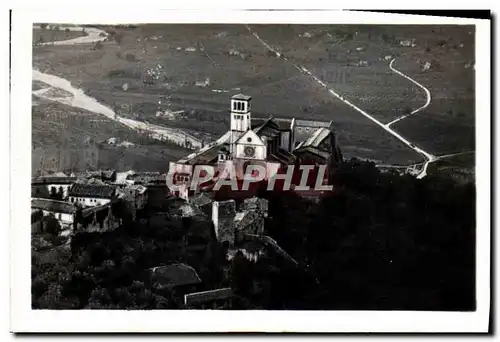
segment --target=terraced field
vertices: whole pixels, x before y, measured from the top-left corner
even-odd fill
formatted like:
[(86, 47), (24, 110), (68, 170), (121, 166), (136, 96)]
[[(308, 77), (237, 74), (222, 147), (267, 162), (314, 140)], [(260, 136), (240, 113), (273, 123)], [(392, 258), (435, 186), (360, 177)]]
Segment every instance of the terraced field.
[[(43, 100), (37, 99), (37, 103), (33, 106), (32, 127), (32, 174), (34, 175), (40, 172), (68, 170), (73, 171), (83, 171), (89, 169), (113, 169), (126, 170), (133, 169), (141, 171), (155, 171), (166, 172), (169, 161), (175, 160), (188, 153), (186, 149), (169, 144), (162, 144), (113, 121), (102, 116), (68, 106)], [(125, 148), (101, 143), (112, 137), (134, 143), (134, 146)]]

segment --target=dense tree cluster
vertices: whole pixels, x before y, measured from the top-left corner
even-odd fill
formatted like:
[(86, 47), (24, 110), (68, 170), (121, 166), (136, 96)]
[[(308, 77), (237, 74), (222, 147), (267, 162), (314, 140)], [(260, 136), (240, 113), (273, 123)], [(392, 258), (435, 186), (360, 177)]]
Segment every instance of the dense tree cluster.
[[(178, 308), (179, 302), (174, 300), (176, 290), (171, 287), (158, 284), (151, 284), (147, 268), (189, 261), (190, 264), (195, 264), (191, 255), (185, 248), (182, 237), (186, 222), (176, 221), (162, 221), (155, 224), (153, 219), (151, 224), (132, 223), (122, 229), (101, 234), (97, 233), (76, 234), (71, 241), (71, 247), (69, 251), (62, 247), (49, 251), (33, 252), (32, 265), (32, 304), (34, 308), (51, 309), (156, 309)], [(221, 275), (216, 266), (223, 264), (213, 259), (220, 258), (220, 254), (215, 254), (216, 249), (208, 250), (197, 265), (197, 271), (201, 274), (209, 274), (204, 285), (208, 287), (218, 286), (221, 279), (214, 279), (214, 275)]]
[(473, 184), (460, 184), (446, 178), (430, 177), (420, 180), (413, 177), (380, 172), (373, 164), (353, 160), (341, 166), (335, 175), (334, 191), (317, 205), (295, 196), (282, 196), (270, 200), (270, 216), (274, 219), (269, 225), (270, 233), (283, 248), (303, 263), (316, 278), (321, 286), (300, 295), (309, 297), (308, 307), (320, 309), (396, 309), (419, 310), (475, 310), (475, 188)]

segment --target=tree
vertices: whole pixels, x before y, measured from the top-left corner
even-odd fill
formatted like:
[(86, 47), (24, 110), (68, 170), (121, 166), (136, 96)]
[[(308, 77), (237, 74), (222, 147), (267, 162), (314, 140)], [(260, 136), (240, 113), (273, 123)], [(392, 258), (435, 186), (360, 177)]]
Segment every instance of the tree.
[(238, 251), (232, 260), (230, 273), (231, 275), (231, 286), (234, 292), (239, 295), (246, 297), (250, 296), (253, 282), (252, 269), (252, 263), (244, 257), (241, 251)]

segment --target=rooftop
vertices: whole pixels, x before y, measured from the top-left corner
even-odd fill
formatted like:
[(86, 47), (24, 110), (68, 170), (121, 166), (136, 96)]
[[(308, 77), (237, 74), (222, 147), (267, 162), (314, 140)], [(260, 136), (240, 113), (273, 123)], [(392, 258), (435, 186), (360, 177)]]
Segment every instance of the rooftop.
[(178, 163), (186, 164), (207, 163), (211, 161), (216, 158), (221, 148), (226, 146), (231, 138), (231, 131), (225, 132), (225, 134), (215, 141), (207, 145), (198, 151), (193, 153), (178, 161)]
[(162, 174), (158, 172), (141, 172), (137, 173), (133, 173), (129, 174), (126, 176), (126, 180), (131, 181), (132, 181), (137, 184), (144, 184), (165, 183), (166, 181), (166, 175)]
[(165, 266), (155, 267), (149, 270), (151, 274), (153, 281), (157, 281), (165, 285), (181, 286), (201, 283), (201, 280), (198, 275), (196, 271), (189, 265), (182, 263)]
[(306, 140), (301, 146), (302, 147), (310, 146), (315, 147), (317, 148), (322, 142), (332, 134), (332, 130), (322, 127), (315, 131), (313, 135)]
[(293, 152), (297, 154), (299, 154), (304, 152), (308, 152), (312, 154), (316, 155), (324, 159), (324, 160), (328, 160), (330, 156), (330, 153), (313, 146), (300, 146)]
[(95, 213), (100, 212), (100, 211), (109, 209), (110, 205), (109, 203), (103, 205), (92, 207), (90, 207), (82, 210), (82, 215), (83, 217), (87, 217), (92, 214)]
[(323, 127), (327, 128), (331, 127), (332, 123), (332, 121), (326, 122), (328, 121), (322, 121), (306, 120), (296, 119), (295, 122), (295, 126), (298, 127)]
[[(272, 122), (273, 120), (278, 126), (281, 131), (291, 130), (291, 126), (292, 120), (288, 119), (272, 118)], [(262, 125), (270, 119), (268, 118), (264, 118), (252, 117), (251, 122), (251, 129), (255, 129)]]
[(233, 292), (231, 288), (223, 288), (219, 289), (205, 291), (187, 294), (184, 297), (184, 305), (194, 305), (210, 301), (217, 300), (222, 300), (231, 298), (233, 296)]
[(32, 184), (71, 184), (77, 181), (77, 177), (59, 176), (44, 176), (40, 177), (36, 177), (32, 178)]

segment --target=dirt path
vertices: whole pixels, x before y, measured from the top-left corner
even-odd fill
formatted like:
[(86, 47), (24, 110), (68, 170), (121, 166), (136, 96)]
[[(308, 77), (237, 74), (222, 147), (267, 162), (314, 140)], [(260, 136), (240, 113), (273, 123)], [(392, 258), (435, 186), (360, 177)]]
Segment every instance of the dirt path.
[[(166, 127), (151, 124), (118, 116), (112, 109), (100, 103), (95, 99), (85, 94), (83, 90), (74, 87), (71, 82), (65, 79), (54, 75), (43, 73), (34, 69), (32, 79), (43, 83), (53, 88), (63, 90), (69, 93), (71, 96), (55, 97), (50, 95), (49, 88), (40, 89), (32, 92), (35, 96), (86, 110), (94, 113), (103, 115), (112, 120), (114, 120), (132, 129), (143, 132), (146, 131), (154, 139), (165, 141), (170, 141), (185, 146), (189, 146), (193, 149), (201, 148), (203, 144), (201, 140), (194, 136), (179, 129), (173, 129)], [(56, 45), (69, 45), (91, 43), (104, 40), (107, 33), (98, 29), (89, 28), (85, 28), (88, 35), (84, 37), (80, 37), (64, 41), (52, 42)], [(81, 30), (81, 27), (71, 27), (71, 30)]]
[[(331, 94), (358, 112), (363, 115), (399, 140), (416, 152), (422, 155), (427, 159), (421, 171), (416, 178), (420, 179), (426, 176), (429, 163), (433, 162), (436, 158), (435, 156), (418, 147), (414, 144), (386, 125), (376, 119), (371, 115), (347, 100), (334, 90), (330, 88), (322, 81), (314, 75), (305, 67), (289, 61), (286, 57), (282, 57), (280, 53), (272, 47), (247, 25), (245, 25), (249, 32), (253, 34), (255, 38), (271, 52), (275, 53), (276, 57), (281, 59), (291, 64), (298, 70), (303, 73), (308, 75)], [(430, 103), (430, 96), (429, 101)]]
[(415, 114), (428, 107), (431, 102), (431, 94), (429, 90), (424, 86), (415, 80), (396, 69), (393, 66), (395, 59), (392, 59), (389, 65), (389, 68), (394, 72), (403, 77), (407, 79), (422, 89), (426, 94), (426, 103), (422, 106), (415, 110), (410, 113), (403, 115), (392, 121), (385, 125), (389, 127), (393, 124), (410, 116)]

